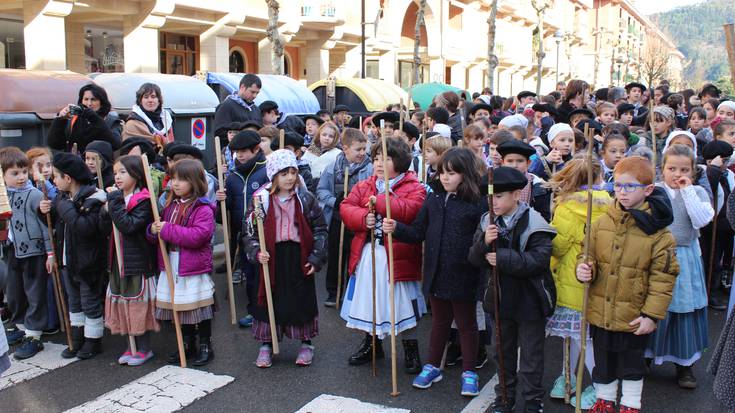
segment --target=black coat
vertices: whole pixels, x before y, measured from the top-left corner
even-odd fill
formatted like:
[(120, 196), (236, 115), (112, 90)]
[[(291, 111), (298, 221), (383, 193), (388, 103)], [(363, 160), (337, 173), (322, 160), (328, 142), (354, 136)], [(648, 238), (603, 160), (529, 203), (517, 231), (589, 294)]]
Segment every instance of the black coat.
[(215, 135), (226, 138), (228, 125), (233, 122), (244, 122), (249, 120), (253, 120), (262, 123), (262, 115), (258, 106), (253, 104), (251, 111), (242, 106), (236, 101), (227, 97), (217, 106), (214, 121), (214, 125)]
[(463, 300), (472, 301), (481, 299), (484, 286), (483, 272), (468, 261), (468, 252), (473, 242), (473, 234), (486, 207), (483, 201), (473, 202), (465, 201), (452, 194), (447, 199), (447, 194), (442, 191), (428, 194), (418, 215), (410, 225), (397, 222), (395, 238), (406, 243), (418, 243), (425, 240), (423, 265), (424, 271), (423, 289), (425, 295), (447, 300)]
[(108, 204), (108, 211), (102, 214), (106, 223), (113, 221), (120, 235), (122, 251), (122, 268), (125, 276), (138, 276), (142, 275), (148, 277), (153, 275), (157, 272), (156, 249), (151, 247), (146, 238), (146, 228), (154, 220), (149, 197), (140, 197), (128, 212), (123, 193), (119, 190), (107, 194)]
[[(70, 119), (57, 117), (52, 122), (47, 138), (48, 146), (53, 149), (64, 151), (70, 151), (75, 142), (79, 153), (83, 153), (87, 145), (94, 140), (101, 140), (109, 142), (114, 150), (117, 150), (121, 144), (117, 115), (112, 113), (107, 114), (111, 121), (112, 127), (105, 118), (100, 117), (97, 113), (90, 109), (85, 109), (72, 126)], [(117, 133), (113, 132), (114, 129)]]
[[(71, 275), (91, 283), (101, 278), (107, 266), (107, 242), (110, 230), (109, 226), (104, 225), (104, 221), (101, 216), (101, 211), (105, 198), (105, 194), (92, 185), (84, 185), (71, 201), (67, 193), (60, 192), (54, 200), (54, 210), (58, 218), (56, 222), (57, 243), (56, 249), (61, 255), (65, 250), (66, 258), (66, 267)], [(61, 256), (58, 261), (63, 262)]]

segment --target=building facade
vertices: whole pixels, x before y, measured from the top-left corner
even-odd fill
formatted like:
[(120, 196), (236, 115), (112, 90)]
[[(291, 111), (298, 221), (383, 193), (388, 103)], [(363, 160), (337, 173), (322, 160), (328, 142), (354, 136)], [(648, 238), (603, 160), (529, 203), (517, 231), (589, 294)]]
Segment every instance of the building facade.
[[(91, 72), (156, 72), (192, 75), (200, 71), (272, 73), (271, 46), (266, 34), (269, 18), (267, 0), (0, 0), (0, 67)], [(412, 81), (415, 29), (419, 0), (280, 0), (278, 28), (284, 44), (284, 74), (308, 84), (327, 77), (360, 77), (362, 73), (362, 27), (365, 31), (365, 75), (408, 87)], [(684, 55), (628, 0), (555, 0), (543, 13), (542, 93), (553, 90), (557, 80), (583, 78), (599, 86), (617, 85), (641, 78), (640, 63), (646, 42), (655, 37), (665, 44), (670, 57), (669, 81), (677, 85)], [(419, 45), (421, 80), (447, 83), (476, 92), (487, 86), (488, 19), (492, 0), (427, 0)], [(498, 0), (495, 50), (498, 60), (493, 89), (503, 96), (525, 89), (536, 89), (538, 43), (534, 34), (539, 22), (531, 0)]]

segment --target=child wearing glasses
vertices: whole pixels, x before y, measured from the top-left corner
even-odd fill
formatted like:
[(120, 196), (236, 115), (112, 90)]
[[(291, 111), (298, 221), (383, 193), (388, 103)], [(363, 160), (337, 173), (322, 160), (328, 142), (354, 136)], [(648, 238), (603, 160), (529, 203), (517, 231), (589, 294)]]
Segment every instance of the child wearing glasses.
[(692, 184), (695, 167), (695, 153), (687, 146), (675, 144), (668, 147), (664, 154), (662, 165), (663, 182), (657, 183), (657, 187), (664, 189), (673, 210), (673, 222), (668, 227), (676, 241), (676, 253), (680, 268), (673, 292), (673, 296), (665, 318), (659, 323), (657, 331), (650, 336), (646, 349), (646, 358), (651, 359), (658, 365), (667, 362), (675, 362), (678, 385), (683, 389), (696, 389), (697, 383), (692, 371), (692, 365), (701, 357), (704, 350), (708, 345), (708, 330), (707, 311), (708, 300), (701, 251), (698, 239), (700, 229), (704, 227), (712, 220), (714, 213), (710, 200), (703, 188)]
[(592, 224), (588, 258), (580, 255), (576, 270), (577, 280), (589, 284), (589, 300), (586, 314), (593, 343), (595, 365), (591, 373), (596, 393), (596, 401), (591, 411), (616, 411), (619, 384), (622, 380), (621, 413), (640, 413), (645, 364), (644, 353), (649, 334), (656, 330), (657, 320), (665, 319), (679, 268), (676, 256), (676, 241), (667, 227), (674, 221), (671, 206), (665, 189), (654, 185), (654, 168), (644, 157), (633, 156), (619, 161), (614, 172), (616, 202), (610, 206), (605, 214)]

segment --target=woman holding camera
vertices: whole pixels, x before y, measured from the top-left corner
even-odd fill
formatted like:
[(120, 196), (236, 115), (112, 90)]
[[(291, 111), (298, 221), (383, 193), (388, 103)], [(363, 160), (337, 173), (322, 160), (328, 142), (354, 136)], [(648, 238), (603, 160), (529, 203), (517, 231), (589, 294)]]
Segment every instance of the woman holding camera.
[(66, 151), (70, 151), (76, 143), (78, 153), (82, 153), (90, 141), (101, 140), (109, 142), (115, 151), (121, 144), (120, 132), (121, 128), (117, 113), (111, 111), (111, 105), (106, 92), (102, 87), (94, 84), (89, 84), (82, 87), (79, 91), (78, 101), (76, 105), (71, 104), (61, 109), (52, 124), (48, 134), (48, 146), (53, 149)]

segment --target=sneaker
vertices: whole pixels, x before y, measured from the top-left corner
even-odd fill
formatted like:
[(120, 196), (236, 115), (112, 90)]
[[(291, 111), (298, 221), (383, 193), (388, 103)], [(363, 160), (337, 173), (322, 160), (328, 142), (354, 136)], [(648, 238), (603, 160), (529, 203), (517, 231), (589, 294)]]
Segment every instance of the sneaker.
[[(581, 404), (581, 410), (588, 410), (592, 408), (596, 401), (596, 392), (594, 386), (590, 385), (590, 386), (586, 387), (582, 393)], [(576, 395), (571, 397), (570, 401), (570, 405), (576, 408)]]
[(22, 330), (16, 327), (16, 328), (6, 330), (7, 341), (9, 346), (14, 346), (20, 344), (25, 336), (25, 331)]
[(239, 269), (235, 269), (237, 270), (233, 270), (232, 277), (232, 283), (235, 284), (241, 284), (243, 281), (243, 275), (241, 270)]
[(130, 350), (128, 348), (118, 359), (118, 363), (119, 365), (123, 365), (128, 364), (128, 363), (133, 355), (132, 354)]
[(57, 327), (51, 327), (53, 328), (46, 329), (42, 331), (42, 335), (52, 335), (57, 333), (61, 330)]
[(239, 327), (243, 328), (247, 328), (252, 327), (253, 321), (253, 316), (249, 314), (244, 317), (238, 320), (238, 323)]
[(150, 350), (146, 352), (138, 352), (131, 356), (127, 364), (130, 366), (139, 366), (143, 364), (149, 360), (154, 356), (153, 352)]
[(297, 357), (295, 364), (301, 366), (308, 366), (312, 364), (314, 353), (314, 346), (306, 344), (302, 344)]
[(616, 413), (616, 408), (614, 402), (598, 398), (595, 403), (589, 411), (589, 413)]
[(478, 374), (472, 371), (464, 371), (462, 377), (461, 396), (469, 396), (473, 397), (479, 395), (479, 378)]
[(447, 352), (445, 364), (447, 366), (453, 366), (462, 361), (461, 349), (458, 343), (450, 343)]
[(329, 293), (328, 297), (324, 302), (324, 306), (329, 307), (335, 307), (336, 305), (337, 298), (335, 293)]
[(619, 413), (640, 413), (640, 409), (633, 408), (622, 405), (620, 407)]
[(14, 357), (18, 360), (22, 360), (30, 358), (34, 356), (44, 348), (43, 344), (39, 337), (24, 337), (20, 346), (14, 353)]
[(265, 345), (260, 347), (259, 354), (256, 360), (256, 366), (260, 368), (267, 368), (271, 367), (272, 363), (272, 350), (271, 346)]
[[(563, 372), (555, 381), (553, 386), (549, 394), (550, 398), (557, 399), (565, 399), (565, 394), (566, 382)], [(571, 375), (570, 385), (570, 389), (574, 389), (576, 385), (576, 379), (575, 375)]]
[(415, 387), (421, 389), (426, 389), (430, 387), (434, 383), (442, 380), (443, 377), (441, 371), (437, 368), (430, 364), (425, 364), (421, 372), (414, 380), (412, 384)]
[(475, 369), (481, 369), (487, 364), (488, 360), (488, 355), (486, 349), (484, 345), (480, 345), (478, 350), (478, 354), (475, 365)]

